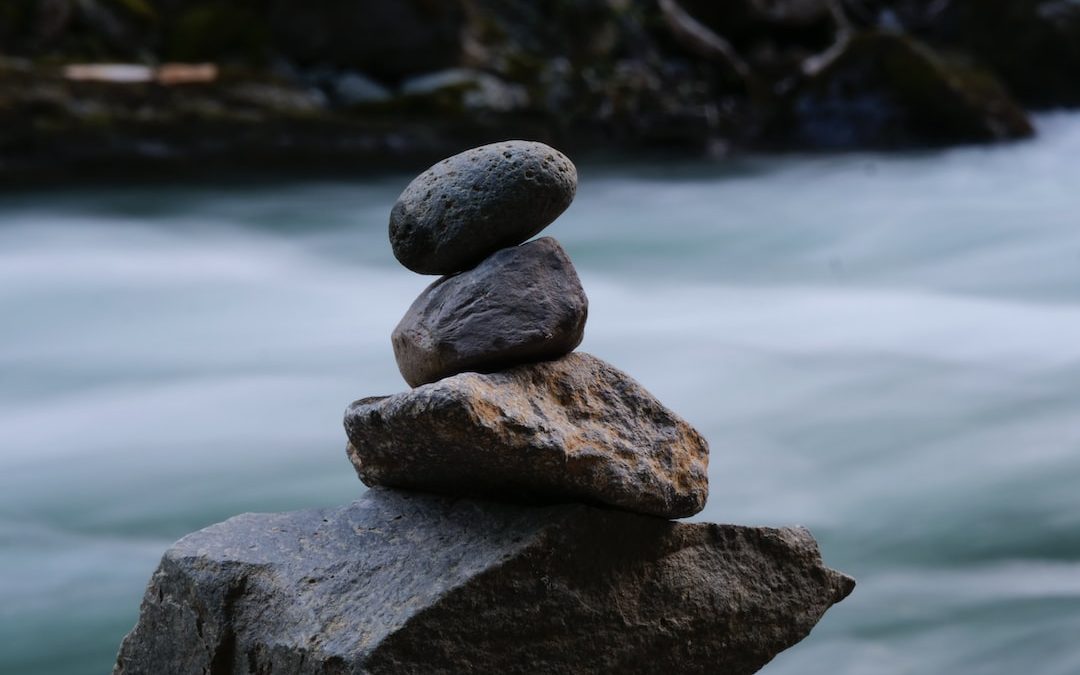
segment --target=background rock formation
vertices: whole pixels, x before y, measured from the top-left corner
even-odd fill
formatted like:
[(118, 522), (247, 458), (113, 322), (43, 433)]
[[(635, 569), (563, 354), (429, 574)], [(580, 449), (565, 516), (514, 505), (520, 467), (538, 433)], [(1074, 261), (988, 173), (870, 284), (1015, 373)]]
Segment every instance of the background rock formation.
[[(1080, 6), (1065, 0), (784, 0), (780, 2), (677, 0), (484, 1), (480, 0), (308, 3), (278, 0), (258, 12), (241, 0), (189, 3), (172, 0), (10, 0), (0, 13), (0, 134), (6, 167), (148, 164), (227, 163), (262, 166), (271, 161), (400, 160), (411, 165), (506, 137), (538, 138), (571, 150), (674, 148), (697, 153), (726, 148), (833, 148), (847, 123), (857, 128), (844, 147), (922, 146), (1024, 137), (1032, 132), (1018, 103), (1038, 107), (1080, 104)], [(182, 85), (69, 82), (59, 66), (70, 62), (123, 61), (155, 65), (172, 60), (214, 62), (221, 67), (214, 81)], [(888, 59), (890, 64), (853, 75), (849, 68), (817, 69), (828, 56), (859, 49), (858, 59)], [(826, 98), (839, 112), (822, 111), (823, 90)], [(883, 33), (896, 36), (892, 43), (869, 37)]]

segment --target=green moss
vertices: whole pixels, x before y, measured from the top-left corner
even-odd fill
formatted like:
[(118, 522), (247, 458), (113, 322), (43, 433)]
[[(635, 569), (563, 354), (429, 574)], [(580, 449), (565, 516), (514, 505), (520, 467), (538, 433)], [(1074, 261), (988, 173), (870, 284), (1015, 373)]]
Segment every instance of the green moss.
[[(1023, 136), (1031, 132), (1025, 115), (1011, 99), (997, 80), (988, 72), (947, 59), (921, 43), (905, 38), (897, 38), (886, 54), (887, 73), (897, 89), (911, 108), (932, 116), (926, 123), (934, 122), (960, 136), (969, 135), (991, 139), (1000, 135)], [(972, 123), (977, 119), (981, 121), (980, 126)]]
[(263, 17), (251, 9), (216, 3), (207, 3), (188, 8), (170, 25), (166, 40), (166, 57), (171, 60), (198, 61), (241, 60), (248, 62), (261, 62), (265, 56), (269, 41), (269, 29)]
[[(886, 91), (890, 99), (902, 107), (914, 127), (926, 137), (978, 141), (1027, 135), (1031, 131), (1025, 115), (991, 74), (976, 68), (956, 63), (910, 37), (888, 33), (868, 32), (854, 37), (843, 55), (830, 69), (862, 74), (858, 87), (865, 91)], [(827, 83), (833, 78), (826, 72), (820, 81)]]
[(108, 0), (108, 4), (112, 6), (123, 10), (132, 15), (149, 20), (156, 20), (158, 15), (155, 9), (147, 0)]
[(16, 28), (20, 26), (25, 19), (27, 2), (16, 0), (10, 0), (8, 1), (0, 2), (0, 26)]
[(520, 51), (506, 53), (505, 58), (505, 64), (503, 76), (511, 81), (529, 83), (534, 82), (547, 65), (548, 60), (538, 55)]
[[(32, 0), (0, 0), (0, 38), (3, 38), (4, 42), (15, 41), (26, 36), (29, 30), (30, 21), (34, 7)], [(0, 52), (7, 51), (0, 46)]]

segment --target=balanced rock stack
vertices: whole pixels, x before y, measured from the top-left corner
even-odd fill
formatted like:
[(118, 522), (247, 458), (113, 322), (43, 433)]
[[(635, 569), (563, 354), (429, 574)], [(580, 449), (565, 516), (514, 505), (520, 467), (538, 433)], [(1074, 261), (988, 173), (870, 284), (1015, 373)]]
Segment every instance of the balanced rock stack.
[(409, 270), (442, 276), (418, 296), (391, 336), (398, 365), (411, 391), (359, 400), (345, 412), (349, 459), (371, 491), (343, 508), (238, 517), (185, 537), (166, 553), (146, 592), (138, 624), (122, 645), (114, 673), (637, 673), (672, 672), (749, 674), (807, 635), (826, 610), (851, 592), (855, 581), (823, 565), (815, 540), (805, 529), (674, 523), (703, 509), (708, 493), (708, 447), (702, 436), (625, 374), (589, 354), (572, 352), (582, 340), (588, 302), (569, 257), (556, 240), (544, 237), (524, 244), (566, 210), (576, 193), (577, 170), (563, 154), (538, 142), (511, 141), (477, 148), (442, 161), (413, 180), (391, 211), (390, 236), (395, 255)]
[(577, 169), (563, 154), (539, 142), (510, 141), (474, 149), (436, 164), (409, 184), (390, 213), (390, 238), (396, 258), (410, 270), (443, 275), (419, 295), (392, 334), (393, 347), (403, 378), (416, 389), (392, 396), (362, 399), (349, 407), (345, 423), (350, 443), (348, 453), (364, 483), (417, 489), (451, 495), (552, 503), (579, 502), (612, 506), (649, 515), (674, 518), (692, 515), (704, 507), (708, 489), (706, 441), (695, 430), (660, 404), (629, 377), (593, 356), (570, 353), (582, 340), (589, 303), (568, 255), (554, 238), (546, 237), (522, 244), (557, 218), (575, 198)]

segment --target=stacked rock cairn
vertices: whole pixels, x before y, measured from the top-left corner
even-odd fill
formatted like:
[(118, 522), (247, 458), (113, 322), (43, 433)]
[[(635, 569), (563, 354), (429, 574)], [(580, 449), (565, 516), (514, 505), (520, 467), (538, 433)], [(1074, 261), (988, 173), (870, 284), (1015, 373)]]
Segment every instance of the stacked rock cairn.
[(716, 673), (748, 675), (806, 636), (828, 608), (851, 593), (855, 581), (823, 565), (816, 542), (807, 530), (673, 522), (703, 509), (708, 492), (708, 447), (702, 436), (625, 374), (595, 357), (573, 351), (582, 340), (588, 302), (568, 255), (554, 238), (530, 240), (569, 207), (577, 188), (577, 169), (563, 154), (539, 142), (509, 141), (473, 149), (440, 162), (412, 181), (392, 209), (389, 234), (396, 258), (414, 272), (442, 275), (415, 300), (391, 336), (396, 360), (411, 391), (356, 401), (345, 412), (348, 457), (370, 490), (352, 504), (330, 509), (239, 516), (187, 536), (167, 551), (146, 592), (138, 624), (122, 644), (114, 674), (545, 673)]
[(622, 372), (589, 354), (572, 353), (583, 337), (589, 304), (571, 260), (560, 244), (550, 236), (523, 243), (548, 226), (571, 204), (577, 189), (577, 168), (562, 153), (538, 142), (510, 141), (476, 148), (439, 162), (412, 181), (392, 208), (389, 232), (394, 255), (405, 267), (418, 273), (443, 275), (420, 294), (393, 332), (392, 342), (399, 370), (413, 390), (399, 395), (362, 399), (347, 410), (348, 454), (365, 484), (410, 488), (456, 496), (483, 497), (538, 503), (584, 502), (667, 518), (689, 517), (704, 508), (708, 492), (708, 447), (703, 437)]

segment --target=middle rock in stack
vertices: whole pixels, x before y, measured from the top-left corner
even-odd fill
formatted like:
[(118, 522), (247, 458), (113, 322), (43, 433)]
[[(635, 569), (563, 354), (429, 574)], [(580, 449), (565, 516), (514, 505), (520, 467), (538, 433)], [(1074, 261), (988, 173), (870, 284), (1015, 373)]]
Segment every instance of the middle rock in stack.
[(566, 210), (576, 192), (577, 170), (567, 157), (540, 142), (511, 141), (480, 147), (444, 160), (417, 177), (403, 192), (391, 214), (390, 237), (397, 260), (416, 272), (445, 274), (418, 297), (394, 331), (392, 340), (399, 369), (413, 390), (392, 396), (367, 398), (353, 403), (345, 415), (350, 457), (364, 483), (417, 489), (462, 496), (499, 498), (538, 503), (576, 501), (603, 504), (669, 519), (691, 515), (703, 509), (708, 494), (708, 447), (702, 436), (621, 371), (588, 354), (569, 354), (582, 340), (588, 302), (570, 259), (556, 240), (546, 237), (522, 245)]

